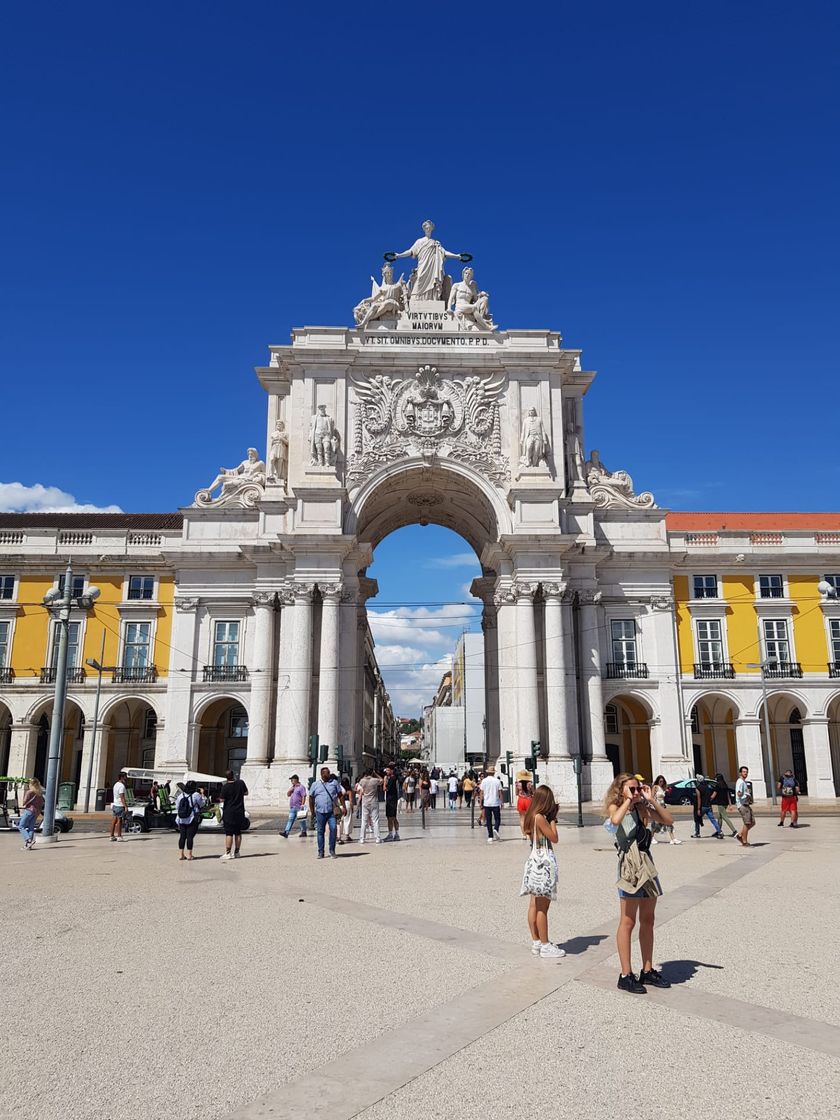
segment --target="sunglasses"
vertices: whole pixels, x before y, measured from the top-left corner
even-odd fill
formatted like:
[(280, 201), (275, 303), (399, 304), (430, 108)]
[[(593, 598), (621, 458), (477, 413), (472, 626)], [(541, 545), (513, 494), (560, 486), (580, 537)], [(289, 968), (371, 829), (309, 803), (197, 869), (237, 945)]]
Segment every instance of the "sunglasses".
[(629, 786), (628, 789), (630, 793), (641, 793), (641, 791), (640, 787), (636, 786)]

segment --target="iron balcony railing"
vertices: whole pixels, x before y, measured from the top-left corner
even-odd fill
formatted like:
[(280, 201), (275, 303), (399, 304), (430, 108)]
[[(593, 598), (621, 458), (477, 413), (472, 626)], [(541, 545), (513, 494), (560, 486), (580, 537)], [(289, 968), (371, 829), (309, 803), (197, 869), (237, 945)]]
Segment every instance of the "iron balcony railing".
[(607, 679), (633, 679), (648, 678), (649, 674), (647, 664), (640, 662), (608, 662), (606, 665), (606, 675)]
[(157, 681), (158, 672), (155, 665), (147, 666), (117, 667), (113, 670), (112, 677), (113, 683), (153, 683)]
[(828, 665), (828, 674), (830, 678), (840, 678), (840, 662), (829, 662)]
[(5, 684), (11, 684), (14, 679), (14, 670), (9, 667), (0, 668), (0, 683)]
[(735, 673), (732, 663), (724, 662), (708, 662), (706, 663), (694, 663), (694, 678), (699, 680), (718, 679), (726, 679), (730, 680), (735, 678)]
[(248, 680), (248, 668), (242, 665), (205, 665), (203, 671), (203, 680), (205, 683), (226, 682), (240, 682)]
[[(86, 677), (84, 668), (67, 667), (66, 678), (68, 684), (84, 684)], [(56, 667), (42, 667), (40, 675), (40, 683), (45, 684), (54, 684), (56, 681), (57, 671)]]
[(802, 678), (803, 674), (801, 664), (797, 662), (773, 662), (764, 665), (762, 671), (765, 679), (779, 679)]

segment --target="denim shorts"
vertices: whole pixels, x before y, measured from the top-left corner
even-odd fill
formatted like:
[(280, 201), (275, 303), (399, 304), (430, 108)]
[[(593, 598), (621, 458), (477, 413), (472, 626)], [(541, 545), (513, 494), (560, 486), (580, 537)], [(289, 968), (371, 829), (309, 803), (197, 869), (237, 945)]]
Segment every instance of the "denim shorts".
[(112, 808), (113, 815), (117, 818), (121, 818), (125, 816), (126, 811), (124, 806), (120, 806), (114, 805)]

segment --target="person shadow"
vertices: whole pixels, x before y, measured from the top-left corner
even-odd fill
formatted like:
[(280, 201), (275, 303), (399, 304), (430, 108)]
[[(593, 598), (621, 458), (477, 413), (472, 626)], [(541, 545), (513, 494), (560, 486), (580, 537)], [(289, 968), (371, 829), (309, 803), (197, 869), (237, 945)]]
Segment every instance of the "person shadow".
[(722, 970), (724, 966), (687, 959), (664, 961), (660, 963), (660, 973), (673, 985), (683, 984), (693, 979), (701, 968)]
[(601, 935), (583, 935), (570, 938), (561, 944), (567, 955), (579, 955), (596, 946), (601, 942), (607, 939), (608, 935), (605, 934)]

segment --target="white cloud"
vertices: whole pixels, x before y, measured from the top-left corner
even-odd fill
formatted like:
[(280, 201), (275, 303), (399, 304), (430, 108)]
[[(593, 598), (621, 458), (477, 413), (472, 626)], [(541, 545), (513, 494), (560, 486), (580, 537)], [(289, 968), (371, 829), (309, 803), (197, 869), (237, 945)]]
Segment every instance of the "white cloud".
[(385, 678), (395, 715), (414, 717), (418, 716), (422, 707), (430, 703), (434, 696), (443, 674), (452, 668), (452, 654), (447, 654), (435, 660), (428, 662), (411, 669), (393, 671)]
[(26, 512), (49, 513), (58, 512), (81, 513), (122, 513), (122, 509), (116, 505), (102, 507), (87, 503), (77, 503), (75, 496), (54, 486), (45, 486), (39, 483), (27, 486), (19, 482), (0, 483), (0, 512)]
[(465, 567), (479, 569), (479, 564), (475, 553), (471, 551), (470, 552), (458, 553), (445, 556), (429, 558), (424, 564), (424, 568), (447, 569), (461, 568)]

